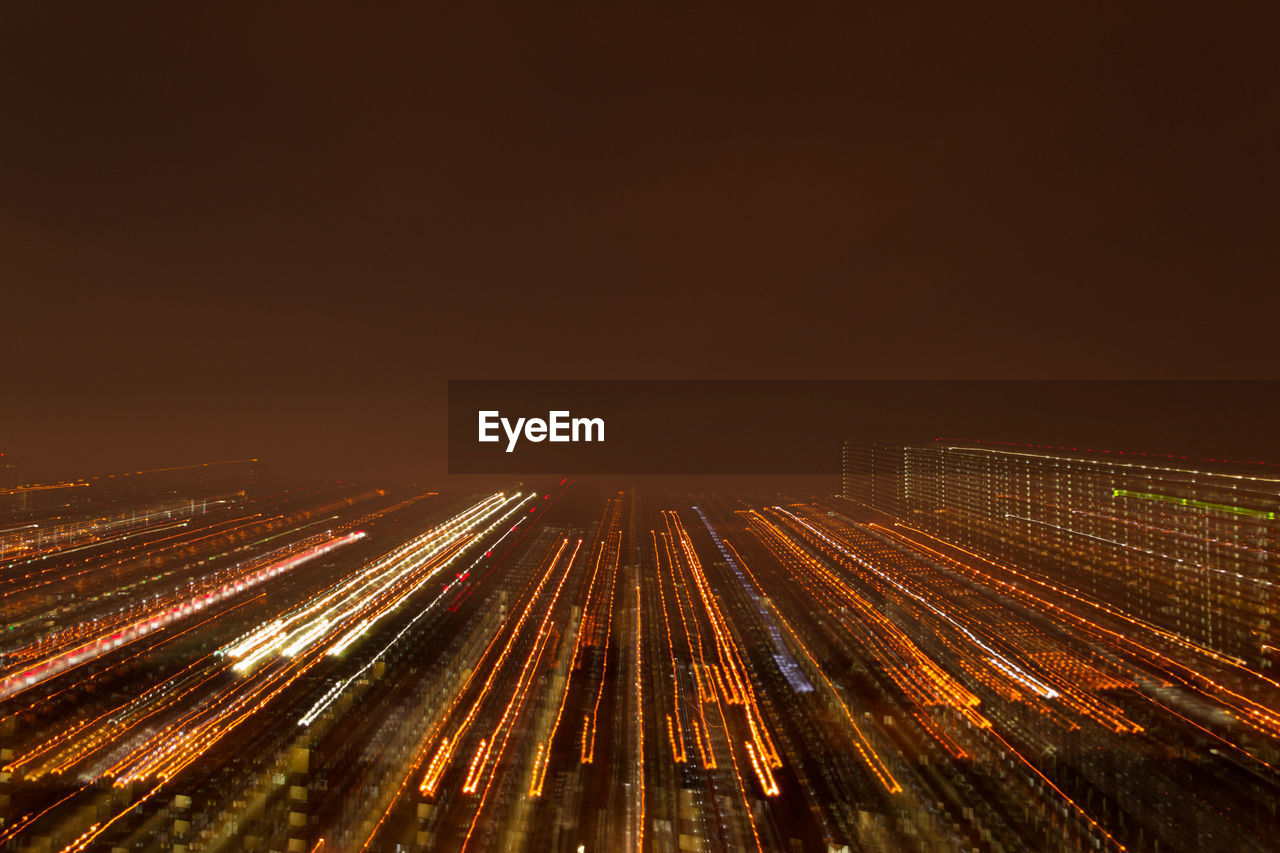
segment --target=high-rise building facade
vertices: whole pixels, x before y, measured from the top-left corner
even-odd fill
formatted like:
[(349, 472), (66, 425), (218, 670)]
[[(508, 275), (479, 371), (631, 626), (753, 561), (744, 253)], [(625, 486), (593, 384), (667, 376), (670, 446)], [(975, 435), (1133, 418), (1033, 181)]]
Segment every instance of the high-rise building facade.
[(1240, 659), (1252, 667), (1267, 668), (1280, 659), (1275, 621), (1280, 541), (1280, 472), (1268, 466), (1205, 462), (1152, 455), (943, 441), (915, 446), (847, 442), (844, 451), (844, 497), (992, 560), (1019, 567), (1046, 581), (1080, 593), (1190, 641)]

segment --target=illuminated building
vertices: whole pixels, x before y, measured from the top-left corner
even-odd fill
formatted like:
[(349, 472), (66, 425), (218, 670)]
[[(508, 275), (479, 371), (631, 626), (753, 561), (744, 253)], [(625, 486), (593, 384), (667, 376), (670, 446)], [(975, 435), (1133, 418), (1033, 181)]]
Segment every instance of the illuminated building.
[(842, 483), (842, 494), (847, 498), (853, 499), (887, 513), (897, 514), (900, 510), (904, 454), (903, 446), (862, 442), (846, 441), (843, 448)]
[(1280, 538), (1280, 476), (1273, 468), (1143, 454), (966, 442), (939, 441), (928, 445), (910, 446), (848, 442), (844, 449), (844, 497), (986, 557), (1027, 569), (1045, 581), (1085, 595), (1191, 641), (1266, 669), (1276, 658), (1276, 633), (1272, 622), (1278, 578), (1276, 552)]

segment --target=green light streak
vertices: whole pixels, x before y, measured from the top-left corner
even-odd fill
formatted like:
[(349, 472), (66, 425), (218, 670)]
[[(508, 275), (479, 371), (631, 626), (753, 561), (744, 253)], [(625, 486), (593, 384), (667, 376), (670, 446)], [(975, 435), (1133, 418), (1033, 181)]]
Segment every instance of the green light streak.
[(1128, 497), (1159, 501), (1259, 518), (1274, 520), (1278, 517), (1275, 512), (1190, 499), (1158, 494), (1138, 492), (1121, 489), (1113, 489), (1113, 497)]

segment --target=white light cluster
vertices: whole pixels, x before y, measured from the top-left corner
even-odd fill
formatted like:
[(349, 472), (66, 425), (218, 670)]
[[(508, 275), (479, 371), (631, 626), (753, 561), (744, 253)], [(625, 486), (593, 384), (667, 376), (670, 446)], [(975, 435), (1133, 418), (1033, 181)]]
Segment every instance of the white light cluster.
[[(367, 663), (350, 676), (337, 682), (298, 720), (298, 725), (307, 726), (322, 714), (341, 694), (349, 685), (365, 673), (397, 643), (461, 581), (466, 578), (474, 567), (504, 539), (522, 523), (522, 518), (508, 530), (483, 554), (476, 558), (468, 568), (443, 587), (439, 594), (418, 613), (376, 654), (371, 657)], [(503, 524), (527, 502), (535, 496), (531, 495), (513, 504), (511, 508), (477, 536), (475, 540), (480, 541)], [(349, 633), (350, 640), (344, 638), (330, 650), (329, 654), (338, 654), (351, 642), (363, 634), (371, 622), (364, 621)], [(459, 555), (455, 555), (439, 569), (447, 567)], [(434, 576), (435, 571), (422, 583)]]
[(408, 578), (491, 519), (519, 497), (498, 493), (478, 502), (441, 525), (430, 529), (313, 597), (294, 611), (258, 628), (248, 636), (223, 648), (222, 653), (235, 659), (234, 671), (244, 674), (265, 659), (275, 654), (291, 658), (325, 635), (332, 627), (356, 621), (329, 652), (337, 654), (390, 609), (369, 613), (370, 606), (389, 593), (394, 593), (397, 600), (416, 589), (449, 564), (452, 558), (438, 566), (403, 592), (397, 589)]

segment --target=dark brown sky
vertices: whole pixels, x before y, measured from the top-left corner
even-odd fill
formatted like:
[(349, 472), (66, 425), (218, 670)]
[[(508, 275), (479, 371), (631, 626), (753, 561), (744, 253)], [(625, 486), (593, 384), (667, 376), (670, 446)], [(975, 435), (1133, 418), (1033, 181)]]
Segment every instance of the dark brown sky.
[(396, 10), (349, 4), (229, 5), (9, 4), (0, 31), (0, 243), (4, 372), (0, 448), (38, 477), (250, 454), (274, 460), (281, 469), (344, 476), (439, 470), (442, 462), (446, 378), (1278, 377), (1275, 308), (1280, 186), (1277, 28), (1253, 11), (1176, 4), (940, 4), (675, 4), (624, 13), (616, 4), (416, 4)]

